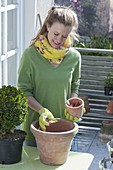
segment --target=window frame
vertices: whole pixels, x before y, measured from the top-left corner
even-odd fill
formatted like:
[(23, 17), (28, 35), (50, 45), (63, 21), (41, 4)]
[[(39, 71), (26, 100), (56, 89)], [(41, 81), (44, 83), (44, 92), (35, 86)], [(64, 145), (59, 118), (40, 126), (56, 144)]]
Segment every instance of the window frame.
[[(15, 55), (17, 67), (16, 66), (16, 70), (13, 70), (13, 67), (12, 70), (17, 73), (15, 75), (17, 74), (18, 67), (20, 59), (21, 53), (22, 55), (23, 47), (23, 40), (22, 42), (23, 36), (23, 18), (22, 20), (23, 12), (23, 1), (21, 0), (17, 0), (16, 3), (8, 4), (8, 0), (2, 0), (2, 4), (1, 1), (1, 0), (0, 1), (0, 8), (1, 6), (0, 15), (0, 19), (1, 23), (0, 32), (2, 32), (2, 34), (0, 34), (0, 46), (3, 48), (0, 48), (0, 88), (3, 85), (7, 85), (9, 84), (8, 79), (8, 59), (14, 56)], [(16, 10), (17, 15), (16, 16), (16, 24), (17, 24), (16, 28), (15, 33), (17, 33), (17, 38), (16, 47), (8, 51), (8, 37), (7, 39), (8, 33), (8, 21), (7, 23), (8, 15), (8, 11), (14, 11), (12, 10)], [(16, 85), (16, 83), (17, 77), (15, 77), (15, 83), (13, 84), (12, 82), (12, 85)], [(3, 64), (4, 62), (4, 66), (3, 68)], [(11, 81), (10, 83), (11, 84)]]

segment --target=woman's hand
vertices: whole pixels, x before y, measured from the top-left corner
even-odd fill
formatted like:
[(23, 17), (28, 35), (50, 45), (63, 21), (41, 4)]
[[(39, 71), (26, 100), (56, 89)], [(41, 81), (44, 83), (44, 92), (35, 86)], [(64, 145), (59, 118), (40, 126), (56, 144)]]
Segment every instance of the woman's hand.
[[(83, 119), (80, 117), (74, 117), (69, 114), (65, 108), (65, 113), (64, 113), (67, 120), (73, 121), (74, 122), (78, 123)], [(82, 111), (83, 115), (85, 112), (85, 108), (83, 108)]]
[(65, 108), (65, 115), (66, 119), (74, 122), (78, 122), (82, 119), (80, 118), (74, 117), (69, 114), (66, 110)]
[(46, 131), (46, 126), (49, 126), (49, 121), (52, 121), (57, 122), (57, 121), (54, 117), (52, 113), (46, 108), (43, 108), (38, 111), (40, 115), (39, 119), (39, 123), (41, 130)]

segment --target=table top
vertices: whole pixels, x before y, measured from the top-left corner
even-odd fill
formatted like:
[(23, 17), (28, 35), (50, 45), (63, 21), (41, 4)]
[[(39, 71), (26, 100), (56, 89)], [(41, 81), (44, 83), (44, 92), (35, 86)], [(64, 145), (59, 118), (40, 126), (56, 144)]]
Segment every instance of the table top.
[(19, 163), (7, 165), (4, 165), (0, 164), (0, 170), (71, 170), (69, 169), (78, 170), (88, 170), (88, 169), (90, 166), (94, 157), (93, 155), (88, 153), (74, 152), (69, 152), (68, 158), (66, 162), (62, 165), (58, 166), (52, 166), (46, 165), (42, 163), (41, 163), (40, 159), (38, 155), (38, 151), (36, 147), (24, 146), (23, 148), (22, 159)]

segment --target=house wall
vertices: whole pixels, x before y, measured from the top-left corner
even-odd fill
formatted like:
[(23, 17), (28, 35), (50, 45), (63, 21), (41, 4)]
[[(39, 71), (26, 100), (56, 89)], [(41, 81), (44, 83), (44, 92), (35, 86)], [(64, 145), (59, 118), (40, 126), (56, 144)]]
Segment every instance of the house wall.
[(98, 34), (102, 34), (105, 35), (110, 32), (113, 31), (113, 1), (111, 0), (100, 0), (97, 4), (97, 10), (98, 20), (99, 18), (98, 22), (97, 29)]
[[(23, 17), (24, 17), (23, 21), (24, 27), (23, 33), (24, 37), (23, 39), (24, 43), (22, 44), (24, 44), (24, 48), (25, 48), (30, 45), (29, 44), (32, 38), (35, 36), (36, 32), (36, 19), (37, 13), (39, 13), (41, 17), (42, 23), (45, 18), (47, 14), (49, 8), (54, 4), (54, 0), (47, 0), (49, 1), (45, 0), (42, 1), (38, 0), (24, 0), (24, 7), (25, 13)], [(39, 21), (38, 23), (37, 27), (37, 31), (39, 30), (40, 26)]]
[[(76, 11), (79, 17), (80, 14), (81, 16), (79, 20), (79, 30), (78, 30), (80, 35), (88, 35), (90, 32), (90, 34), (101, 35), (109, 35), (110, 33), (110, 38), (112, 38), (113, 40), (113, 0), (91, 0), (91, 2), (93, 2), (95, 4), (96, 8), (96, 13), (97, 17), (95, 22), (93, 19), (93, 16), (89, 14), (89, 21), (92, 16), (92, 19), (87, 27), (87, 23), (86, 21), (84, 22), (83, 18), (83, 14), (79, 12), (78, 13), (76, 9)], [(55, 0), (55, 2), (56, 4), (69, 6), (70, 0)], [(86, 3), (86, 1), (78, 0), (76, 1), (79, 2)], [(91, 12), (89, 9), (89, 13)], [(80, 21), (81, 19), (81, 23)], [(92, 26), (90, 25), (92, 24)], [(92, 23), (91, 22), (92, 20)]]

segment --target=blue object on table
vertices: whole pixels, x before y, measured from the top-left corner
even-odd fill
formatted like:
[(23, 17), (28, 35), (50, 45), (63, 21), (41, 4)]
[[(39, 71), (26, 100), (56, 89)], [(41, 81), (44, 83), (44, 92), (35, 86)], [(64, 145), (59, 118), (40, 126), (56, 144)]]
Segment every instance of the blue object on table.
[(76, 134), (72, 142), (72, 143), (70, 151), (77, 152), (78, 150), (78, 138), (77, 134)]
[[(73, 139), (70, 151), (77, 152), (78, 150), (78, 137), (77, 133), (74, 137), (74, 139)], [(81, 119), (80, 117), (78, 122), (74, 122), (78, 124), (82, 121), (82, 117)]]

